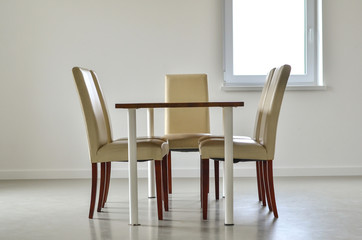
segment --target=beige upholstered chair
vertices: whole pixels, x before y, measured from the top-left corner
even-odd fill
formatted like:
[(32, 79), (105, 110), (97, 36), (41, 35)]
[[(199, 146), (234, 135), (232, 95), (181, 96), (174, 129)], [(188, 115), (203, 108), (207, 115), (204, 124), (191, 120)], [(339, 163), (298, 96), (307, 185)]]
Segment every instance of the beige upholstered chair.
[[(267, 94), (269, 91), (270, 84), (275, 70), (275, 68), (274, 68), (269, 71), (269, 72), (266, 77), (266, 81), (263, 88), (259, 102), (257, 110), (256, 120), (255, 121), (254, 138), (260, 134), (260, 123), (262, 114), (262, 110), (265, 104), (265, 101)], [(260, 163), (262, 162), (257, 161), (256, 164), (256, 169), (258, 192), (259, 201), (263, 201), (262, 202), (265, 207), (266, 204), (265, 199), (265, 195), (261, 193), (264, 192), (263, 186), (264, 185), (260, 184), (261, 178), (261, 167)], [(219, 200), (219, 161), (215, 159), (214, 163), (215, 179), (215, 198)], [(207, 135), (209, 136), (204, 136), (199, 139), (199, 143), (200, 143), (205, 140), (212, 138), (223, 138), (223, 136)], [(234, 136), (234, 138), (252, 139), (250, 138), (252, 137), (242, 136)]]
[[(235, 163), (242, 161), (255, 161), (260, 163), (257, 167), (259, 198), (265, 194), (268, 202), (269, 209), (273, 212), (275, 217), (278, 218), (277, 208), (275, 200), (272, 163), (274, 158), (275, 149), (276, 133), (280, 109), (285, 90), (291, 69), (289, 65), (284, 65), (268, 75), (273, 75), (270, 81), (267, 81), (265, 88), (265, 93), (261, 100), (258, 109), (254, 138), (242, 137), (234, 137), (233, 144), (233, 155)], [(203, 171), (202, 182), (202, 196), (203, 218), (207, 220), (207, 210), (209, 177), (209, 159), (224, 160), (224, 139), (219, 137), (203, 139), (199, 145)]]
[[(209, 108), (170, 108), (165, 110), (165, 134), (164, 138), (168, 139), (170, 151), (168, 155), (168, 179), (169, 193), (172, 193), (172, 183), (171, 160), (171, 151), (176, 151), (187, 152), (198, 151), (198, 141), (200, 137), (210, 134), (209, 112)], [(208, 102), (208, 91), (207, 74), (175, 74), (173, 75), (166, 75), (165, 80), (165, 102)]]
[[(100, 87), (97, 78), (96, 74), (92, 71), (83, 68), (75, 67), (72, 70), (82, 105), (87, 128), (89, 149), (89, 153), (92, 166), (92, 185), (91, 200), (89, 214), (89, 218), (93, 218), (97, 186), (97, 164), (101, 162), (101, 178), (100, 191), (98, 205), (98, 211), (100, 211), (106, 199), (106, 193), (108, 192), (110, 172), (110, 162), (128, 162), (128, 142), (126, 138), (115, 141), (112, 140), (108, 115)], [(167, 192), (167, 178), (163, 182), (162, 173), (167, 171), (167, 164), (168, 143), (160, 139), (141, 138), (143, 139), (137, 139), (137, 156), (139, 161), (155, 160), (156, 185), (157, 197), (158, 218), (163, 220), (162, 195), (162, 191)], [(167, 194), (164, 194), (164, 199), (165, 209), (168, 210), (168, 199)], [(161, 169), (161, 162), (163, 163)]]

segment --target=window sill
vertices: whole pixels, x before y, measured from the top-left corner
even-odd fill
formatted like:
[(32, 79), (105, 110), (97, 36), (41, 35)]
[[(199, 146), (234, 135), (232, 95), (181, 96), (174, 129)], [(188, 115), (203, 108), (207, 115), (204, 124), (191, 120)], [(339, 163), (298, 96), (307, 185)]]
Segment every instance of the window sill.
[[(226, 83), (224, 82), (221, 87), (222, 90), (227, 92), (234, 91), (261, 91), (263, 88), (263, 86), (245, 85), (240, 84), (236, 83)], [(327, 86), (325, 85), (290, 85), (285, 89), (288, 91), (323, 91), (327, 90)]]

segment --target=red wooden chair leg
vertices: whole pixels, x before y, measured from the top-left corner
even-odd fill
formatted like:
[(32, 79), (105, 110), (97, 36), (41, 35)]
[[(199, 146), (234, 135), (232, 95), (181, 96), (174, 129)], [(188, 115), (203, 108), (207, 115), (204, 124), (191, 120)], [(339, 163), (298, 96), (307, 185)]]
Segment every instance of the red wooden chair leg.
[(156, 188), (157, 207), (158, 211), (158, 218), (159, 220), (163, 220), (163, 216), (162, 197), (162, 174), (161, 165), (161, 161), (154, 161), (155, 163), (155, 170)]
[(217, 201), (219, 198), (219, 161), (214, 160), (216, 161), (214, 161), (214, 165), (215, 181), (215, 197)]
[(209, 179), (209, 159), (202, 159), (203, 163), (203, 177), (202, 175), (203, 181), (203, 194), (202, 199), (203, 219), (206, 220), (207, 218), (208, 200)]
[(272, 161), (267, 161), (267, 163), (268, 179), (270, 195), (272, 207), (275, 219), (276, 218), (278, 218), (278, 213), (276, 204), (274, 188), (273, 177), (273, 165)]
[(95, 206), (96, 199), (97, 185), (97, 163), (92, 163), (92, 178), (91, 195), (90, 207), (89, 214), (89, 219), (93, 219), (94, 210)]
[(169, 211), (168, 191), (168, 185), (167, 168), (167, 164), (168, 158), (167, 160), (167, 156), (168, 155), (164, 156), (161, 165), (162, 163), (162, 176), (163, 192), (163, 196), (165, 211)]
[(172, 175), (171, 160), (171, 151), (169, 151), (168, 156), (168, 188), (169, 190), (168, 191), (170, 195), (172, 192)]
[(203, 200), (203, 160), (201, 159), (201, 155), (200, 158), (200, 194), (201, 208), (203, 207), (202, 203), (203, 204), (202, 198)]
[(260, 161), (256, 161), (256, 172), (257, 182), (258, 192), (258, 196), (259, 202), (262, 201), (261, 194), (262, 194), (261, 191), (261, 183), (260, 168)]
[(210, 163), (209, 158), (206, 164), (207, 171), (206, 172), (206, 181), (205, 183), (207, 188), (207, 192), (209, 195), (210, 191), (210, 168), (209, 161)]
[(259, 164), (260, 183), (260, 187), (261, 197), (262, 205), (265, 206), (266, 206), (265, 191), (265, 186), (264, 171), (263, 164), (261, 161)]
[(105, 186), (105, 190), (103, 200), (102, 208), (104, 208), (105, 204), (107, 201), (109, 189), (110, 184), (111, 172), (111, 162), (107, 162), (109, 163), (106, 163), (106, 169)]
[(267, 166), (267, 162), (269, 161), (264, 161), (262, 162), (263, 170), (264, 182), (265, 190), (265, 194), (267, 199), (268, 207), (270, 211), (274, 211), (273, 210), (271, 202), (269, 186), (268, 171)]
[(98, 204), (97, 212), (101, 212), (101, 210), (103, 202), (104, 193), (105, 187), (105, 163), (101, 163), (101, 175), (100, 188)]

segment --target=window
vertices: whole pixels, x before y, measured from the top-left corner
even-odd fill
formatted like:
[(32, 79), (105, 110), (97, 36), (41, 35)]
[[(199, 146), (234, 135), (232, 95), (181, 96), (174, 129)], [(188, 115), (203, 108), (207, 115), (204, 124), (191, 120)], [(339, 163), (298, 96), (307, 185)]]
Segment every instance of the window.
[(321, 29), (319, 25), (321, 15), (318, 11), (321, 0), (225, 0), (225, 6), (224, 67), (224, 87), (236, 86), (251, 87), (259, 87), (263, 86), (267, 72), (273, 67), (279, 66), (283, 64), (288, 64), (292, 66), (291, 76), (289, 80), (288, 86), (318, 86), (322, 85), (321, 66)]

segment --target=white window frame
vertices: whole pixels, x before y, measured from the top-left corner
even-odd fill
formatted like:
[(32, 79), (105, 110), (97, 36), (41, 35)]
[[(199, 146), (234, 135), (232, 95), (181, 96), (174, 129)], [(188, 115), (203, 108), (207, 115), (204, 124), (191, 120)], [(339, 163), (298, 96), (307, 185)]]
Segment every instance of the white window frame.
[[(322, 54), (322, 16), (321, 12), (322, 6), (322, 0), (305, 0), (307, 13), (306, 22), (306, 29), (305, 33), (306, 43), (306, 75), (291, 75), (289, 80), (287, 89), (292, 90), (321, 90), (326, 88), (323, 81)], [(233, 9), (233, 0), (224, 0), (224, 81), (222, 89), (227, 91), (240, 90), (261, 90), (265, 82), (265, 75), (234, 75), (233, 66)], [(265, 74), (270, 70), (266, 69)]]

